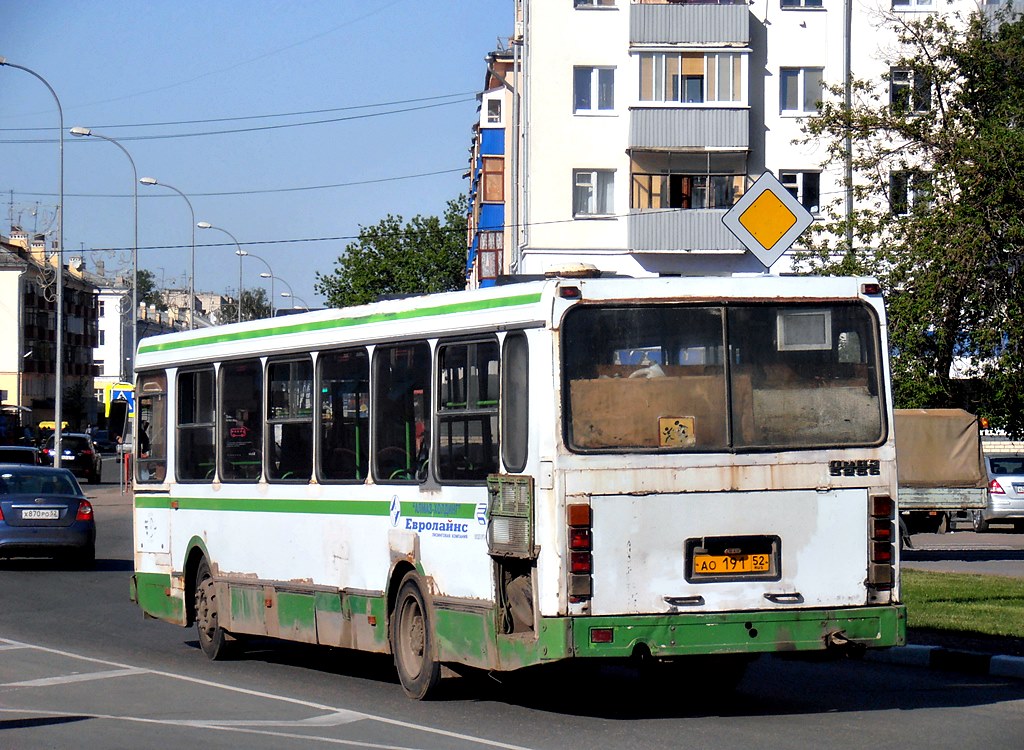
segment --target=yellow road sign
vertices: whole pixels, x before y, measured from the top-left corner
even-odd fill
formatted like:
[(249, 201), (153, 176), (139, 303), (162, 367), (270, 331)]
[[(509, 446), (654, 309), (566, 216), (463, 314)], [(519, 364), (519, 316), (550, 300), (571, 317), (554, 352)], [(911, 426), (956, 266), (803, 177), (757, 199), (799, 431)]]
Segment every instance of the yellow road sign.
[(768, 268), (778, 260), (781, 256), (813, 221), (813, 217), (793, 195), (779, 182), (771, 172), (765, 172), (722, 219), (725, 226)]

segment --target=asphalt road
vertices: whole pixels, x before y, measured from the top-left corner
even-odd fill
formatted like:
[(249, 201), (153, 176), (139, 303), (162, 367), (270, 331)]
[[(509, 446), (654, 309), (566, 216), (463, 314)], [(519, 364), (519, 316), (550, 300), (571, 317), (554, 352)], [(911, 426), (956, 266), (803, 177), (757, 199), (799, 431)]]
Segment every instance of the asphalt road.
[(647, 685), (629, 668), (533, 671), (502, 684), (485, 675), (448, 676), (441, 700), (417, 703), (403, 697), (389, 658), (261, 640), (247, 641), (234, 660), (210, 663), (199, 652), (194, 631), (143, 618), (127, 596), (131, 567), (131, 502), (113, 483), (86, 486), (94, 501), (98, 525), (98, 564), (94, 571), (73, 571), (54, 563), (17, 560), (0, 563), (0, 749), (73, 748), (96, 750), (188, 747), (275, 749), (327, 747), (384, 748), (588, 748), (680, 747), (793, 748), (819, 747), (858, 748), (1019, 748), (1024, 734), (1024, 683), (866, 662), (763, 658), (752, 666), (735, 694), (702, 695), (700, 674), (682, 675), (670, 682)]

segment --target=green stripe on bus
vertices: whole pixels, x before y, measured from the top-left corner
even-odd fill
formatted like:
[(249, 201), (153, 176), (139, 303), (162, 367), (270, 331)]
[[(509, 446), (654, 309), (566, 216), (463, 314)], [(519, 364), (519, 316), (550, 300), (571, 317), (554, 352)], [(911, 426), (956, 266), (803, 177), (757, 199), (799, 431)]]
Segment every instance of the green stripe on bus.
[(389, 501), (281, 499), (241, 498), (199, 498), (136, 496), (135, 501), (135, 509), (169, 509), (176, 506), (180, 510), (288, 513), (343, 515), (388, 516), (390, 508)]
[(354, 317), (281, 325), (259, 330), (219, 333), (192, 339), (180, 340), (158, 344), (142, 343), (139, 347), (140, 354), (175, 350), (199, 346), (264, 338), (283, 335), (321, 331), (376, 323), (484, 310), (532, 304), (540, 301), (542, 294), (536, 293), (492, 299), (468, 301), (411, 310), (388, 313), (376, 313)]
[[(166, 496), (136, 496), (135, 504), (136, 509), (171, 509), (176, 502), (178, 509), (191, 510), (292, 513), (313, 513), (318, 514), (387, 516), (390, 511), (390, 501), (327, 500), (238, 498), (173, 498)], [(401, 515), (406, 517), (460, 519), (470, 519), (476, 517), (477, 503), (466, 503), (407, 501), (401, 503)]]

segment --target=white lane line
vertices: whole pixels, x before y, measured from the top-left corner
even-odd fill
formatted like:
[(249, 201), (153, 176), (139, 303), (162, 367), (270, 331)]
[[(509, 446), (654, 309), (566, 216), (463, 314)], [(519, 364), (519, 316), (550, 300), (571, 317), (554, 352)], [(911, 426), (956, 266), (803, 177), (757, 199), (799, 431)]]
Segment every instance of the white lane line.
[(28, 647), (18, 644), (9, 643), (3, 642), (5, 643), (0, 643), (0, 651), (15, 650), (20, 650)]
[(190, 725), (210, 727), (297, 727), (308, 726), (329, 727), (338, 726), (367, 719), (366, 715), (350, 711), (338, 711), (338, 712), (296, 720), (186, 720), (180, 723)]
[(360, 740), (351, 740), (298, 733), (264, 731), (239, 727), (221, 726), (215, 723), (205, 724), (197, 724), (172, 720), (165, 720), (82, 712), (70, 712), (26, 709), (12, 709), (0, 708), (0, 715), (8, 714), (22, 716), (68, 717), (70, 718), (127, 722), (178, 728), (183, 726), (200, 729), (221, 731), (289, 739), (293, 739), (376, 750), (422, 750), (412, 746), (383, 744)]
[[(361, 718), (408, 729), (506, 750), (532, 750), (527, 747), (426, 726), (419, 723), (398, 720), (383, 716), (359, 712), (281, 695), (234, 686), (159, 670), (142, 670), (149, 674), (182, 681), (249, 696), (278, 701), (322, 711), (332, 714), (350, 713)], [(0, 639), (4, 643), (60, 656), (128, 670), (141, 669), (127, 664), (95, 658), (51, 648), (5, 639)], [(167, 722), (137, 718), (125, 717), (125, 720), (168, 724), (180, 726), (186, 723), (181, 721)], [(222, 731), (255, 731), (222, 726)], [(337, 742), (341, 744), (357, 744), (348, 742), (331, 740), (327, 738), (316, 738), (328, 742)], [(359, 746), (384, 748), (388, 746), (365, 744)], [(213, 729), (219, 728), (212, 723), (203, 726)], [(307, 739), (309, 735), (295, 735)], [(120, 717), (96, 717), (115, 719)], [(287, 733), (281, 737), (290, 737)]]
[(132, 668), (86, 673), (81, 673), (9, 683), (0, 683), (0, 687), (42, 687), (116, 678), (141, 674), (147, 674), (148, 670)]

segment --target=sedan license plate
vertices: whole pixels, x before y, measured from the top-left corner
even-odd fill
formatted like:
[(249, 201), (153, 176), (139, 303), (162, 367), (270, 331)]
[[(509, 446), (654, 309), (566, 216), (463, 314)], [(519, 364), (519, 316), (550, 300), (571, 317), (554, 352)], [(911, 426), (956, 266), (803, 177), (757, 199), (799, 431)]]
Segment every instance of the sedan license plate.
[(53, 508), (55, 509), (22, 509), (21, 516), (23, 520), (55, 520), (59, 518), (59, 509)]
[(1013, 489), (1015, 493), (1020, 494), (1024, 494), (1024, 483), (1013, 483)]
[(706, 554), (695, 554), (693, 558), (693, 576), (705, 576), (732, 575), (750, 573), (768, 573), (771, 569), (771, 556), (767, 554), (714, 555)]

